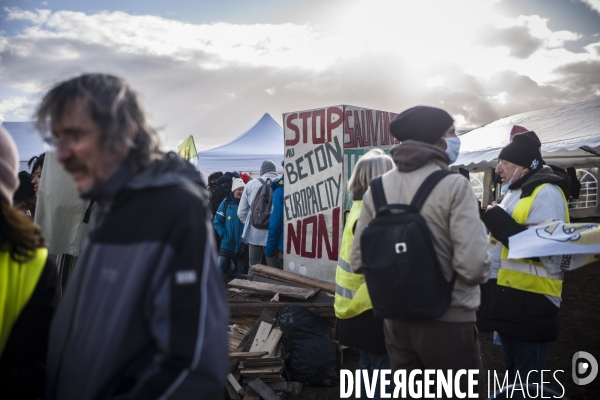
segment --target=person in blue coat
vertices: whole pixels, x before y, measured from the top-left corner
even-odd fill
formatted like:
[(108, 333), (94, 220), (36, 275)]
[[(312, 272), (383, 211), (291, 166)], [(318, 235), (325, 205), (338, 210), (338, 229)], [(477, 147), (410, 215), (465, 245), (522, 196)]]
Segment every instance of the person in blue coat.
[(214, 217), (214, 227), (221, 239), (221, 241), (218, 258), (218, 266), (224, 276), (229, 270), (231, 261), (234, 261), (237, 269), (237, 278), (241, 278), (245, 270), (245, 262), (242, 251), (243, 244), (242, 235), (244, 225), (237, 216), (238, 206), (244, 190), (245, 186), (244, 182), (238, 178), (232, 178), (232, 190), (221, 203)]
[(282, 259), (283, 253), (284, 233), (283, 214), (284, 192), (284, 181), (283, 176), (281, 178), (273, 182), (271, 186), (273, 190), (272, 206), (272, 210), (270, 218), (267, 242), (265, 252), (268, 266), (281, 269), (283, 265)]

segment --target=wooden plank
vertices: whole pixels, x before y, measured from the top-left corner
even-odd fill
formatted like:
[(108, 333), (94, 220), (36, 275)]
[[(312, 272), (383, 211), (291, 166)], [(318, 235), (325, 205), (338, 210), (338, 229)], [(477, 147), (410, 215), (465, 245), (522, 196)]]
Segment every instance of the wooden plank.
[(268, 352), (263, 351), (259, 351), (257, 352), (231, 352), (229, 355), (230, 358), (235, 358), (242, 359), (251, 358), (262, 357), (268, 354)]
[(244, 396), (243, 400), (260, 400), (260, 395), (256, 392), (250, 387), (248, 387), (245, 392), (245, 396)]
[(243, 397), (245, 395), (244, 391), (237, 380), (236, 380), (234, 376), (231, 373), (227, 375), (227, 381), (239, 395)]
[(264, 383), (272, 389), (272, 390), (276, 392), (281, 391), (286, 391), (287, 389), (288, 383), (284, 380), (277, 382), (266, 382)]
[(266, 400), (279, 400), (282, 398), (275, 394), (274, 391), (263, 382), (259, 379), (254, 380), (247, 385), (252, 388), (255, 392), (259, 393), (260, 397)]
[[(299, 302), (295, 303), (287, 302), (280, 302), (276, 303), (268, 302), (257, 302), (253, 303), (241, 302), (229, 302), (230, 315), (243, 316), (259, 316), (266, 309), (274, 313), (279, 312), (289, 306), (298, 306), (306, 309), (319, 316), (330, 317), (335, 317), (333, 303), (309, 303)], [(250, 348), (243, 350), (247, 352)]]
[(278, 328), (273, 328), (267, 339), (264, 344), (260, 349), (262, 351), (267, 351), (271, 356), (274, 352), (275, 348), (279, 342), (280, 339), (282, 335), (282, 331)]
[[(238, 348), (237, 351), (241, 351), (248, 352), (250, 349), (259, 326), (260, 322), (264, 321), (270, 323), (274, 325), (277, 317), (276, 310), (264, 308), (259, 309), (254, 307), (253, 311), (260, 311), (254, 316), (259, 316), (258, 320), (257, 320)], [(251, 303), (254, 304), (262, 304), (260, 303)], [(247, 303), (240, 303), (243, 304), (249, 304)]]
[(279, 373), (283, 370), (283, 366), (281, 365), (279, 366), (266, 366), (258, 368), (246, 368), (239, 370), (242, 375), (242, 376), (249, 375), (260, 375), (275, 374)]
[(332, 293), (335, 293), (335, 284), (324, 281), (318, 279), (307, 277), (291, 272), (285, 271), (259, 264), (257, 264), (250, 267), (253, 272), (255, 271), (260, 272), (266, 274), (270, 276), (277, 277), (292, 282), (316, 288)]
[(272, 324), (262, 321), (259, 326), (258, 330), (256, 334), (251, 347), (250, 352), (262, 351), (262, 347), (268, 338), (268, 337), (273, 326)]
[(318, 289), (314, 288), (300, 288), (284, 285), (279, 285), (238, 279), (234, 279), (228, 283), (229, 286), (256, 291), (267, 294), (278, 294), (294, 298), (305, 300), (314, 295)]
[[(254, 277), (253, 281), (258, 282), (277, 284), (288, 285), (296, 287), (300, 287), (309, 288), (309, 286), (301, 285), (294, 283), (289, 282), (281, 279), (272, 279), (275, 277), (270, 277), (264, 274), (254, 273)], [(321, 290), (320, 290), (307, 300), (301, 300), (306, 302), (315, 303), (329, 303), (333, 304), (335, 298), (334, 294)]]
[(266, 365), (283, 365), (284, 363), (283, 358), (267, 357), (266, 358), (255, 359), (255, 358), (251, 359), (247, 359), (245, 360), (240, 362), (240, 367), (252, 367)]

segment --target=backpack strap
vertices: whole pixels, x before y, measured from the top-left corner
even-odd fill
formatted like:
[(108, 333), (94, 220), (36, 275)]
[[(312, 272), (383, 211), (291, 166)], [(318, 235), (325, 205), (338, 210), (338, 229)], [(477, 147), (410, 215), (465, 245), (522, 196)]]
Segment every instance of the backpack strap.
[(448, 170), (438, 170), (429, 175), (421, 185), (414, 196), (411, 202), (410, 206), (414, 208), (418, 212), (419, 212), (424, 203), (435, 186), (445, 177), (454, 173)]
[(382, 181), (382, 176), (379, 176), (371, 180), (370, 185), (373, 200), (376, 214), (382, 207), (387, 205), (387, 202), (383, 188)]

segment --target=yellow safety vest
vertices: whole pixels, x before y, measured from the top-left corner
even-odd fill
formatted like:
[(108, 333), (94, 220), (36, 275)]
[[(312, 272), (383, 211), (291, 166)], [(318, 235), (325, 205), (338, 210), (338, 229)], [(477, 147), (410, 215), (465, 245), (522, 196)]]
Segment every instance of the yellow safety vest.
[(335, 276), (336, 288), (334, 307), (336, 317), (340, 319), (348, 319), (359, 315), (368, 310), (373, 308), (367, 289), (363, 274), (357, 274), (353, 272), (350, 266), (350, 255), (354, 236), (353, 229), (355, 224), (359, 217), (362, 201), (354, 201), (347, 218), (343, 233), (341, 247)]
[(31, 297), (40, 277), (46, 262), (48, 255), (48, 250), (45, 248), (38, 248), (35, 253), (34, 257), (30, 260), (25, 262), (18, 262), (13, 259), (8, 251), (0, 251), (0, 356), (2, 354), (13, 327), (21, 312)]
[[(497, 281), (498, 285), (504, 286), (535, 293), (561, 298), (563, 281), (561, 272), (557, 273), (551, 273), (545, 268), (541, 262), (535, 261), (528, 259), (508, 259), (508, 248), (503, 247), (501, 257), (501, 265), (498, 273), (498, 277)], [(542, 184), (536, 188), (530, 196), (520, 199), (516, 205), (512, 213), (512, 218), (520, 224), (524, 224), (526, 221), (535, 198), (540, 191), (546, 184)], [(561, 190), (565, 207), (566, 222), (570, 222), (567, 202), (565, 197)]]

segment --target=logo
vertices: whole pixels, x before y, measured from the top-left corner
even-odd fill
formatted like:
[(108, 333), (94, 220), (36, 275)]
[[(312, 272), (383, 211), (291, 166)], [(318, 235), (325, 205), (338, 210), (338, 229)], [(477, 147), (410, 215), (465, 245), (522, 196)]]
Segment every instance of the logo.
[(195, 270), (182, 270), (176, 272), (175, 277), (176, 284), (180, 285), (189, 284), (193, 284), (197, 282), (197, 275)]
[(539, 161), (536, 159), (534, 159), (531, 164), (530, 169), (535, 170), (538, 166), (539, 165)]
[(407, 248), (406, 243), (402, 242), (403, 243), (396, 243), (395, 248), (396, 253), (398, 254), (405, 253), (407, 252)]
[[(587, 352), (583, 351), (579, 351), (573, 355), (572, 362), (572, 377), (575, 384), (580, 385), (586, 385), (592, 382), (596, 377), (598, 373), (598, 363), (594, 356)], [(588, 376), (584, 378), (578, 377), (588, 373), (589, 372)]]

